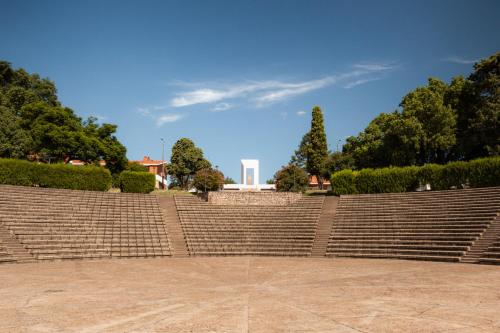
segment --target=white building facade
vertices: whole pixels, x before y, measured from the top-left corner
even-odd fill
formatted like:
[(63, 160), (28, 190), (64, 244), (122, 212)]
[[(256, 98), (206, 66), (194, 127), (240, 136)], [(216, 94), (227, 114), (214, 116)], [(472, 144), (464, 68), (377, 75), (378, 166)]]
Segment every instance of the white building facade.
[(275, 191), (275, 184), (260, 184), (259, 177), (259, 160), (253, 159), (241, 159), (241, 184), (224, 184), (224, 190), (246, 190), (255, 191), (266, 190)]

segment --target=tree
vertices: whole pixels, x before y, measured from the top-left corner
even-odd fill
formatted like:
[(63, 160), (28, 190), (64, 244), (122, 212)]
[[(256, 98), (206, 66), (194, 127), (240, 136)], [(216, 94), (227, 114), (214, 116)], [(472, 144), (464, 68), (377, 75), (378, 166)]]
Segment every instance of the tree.
[(192, 179), (196, 172), (202, 169), (210, 168), (211, 164), (203, 156), (202, 150), (194, 145), (193, 141), (187, 138), (180, 138), (174, 145), (172, 149), (171, 163), (168, 166), (168, 174), (172, 176), (177, 184), (183, 189), (187, 190)]
[(457, 155), (455, 146), (456, 140), (456, 112), (454, 108), (459, 103), (459, 99), (453, 91), (457, 86), (451, 88), (442, 81), (430, 78), (427, 86), (418, 88), (407, 94), (401, 102), (402, 112), (397, 110), (391, 113), (382, 113), (370, 122), (366, 129), (356, 137), (349, 137), (344, 148), (344, 152), (351, 154), (354, 159), (357, 168), (367, 168), (391, 166), (400, 166), (429, 163), (443, 163), (452, 159)]
[(273, 185), (271, 184), (275, 184), (275, 182), (274, 178), (273, 178), (266, 180), (266, 184)]
[(404, 117), (414, 117), (421, 124), (422, 130), (422, 134), (418, 159), (420, 164), (427, 163), (443, 163), (449, 160), (449, 156), (456, 142), (456, 114), (450, 105), (446, 105), (444, 99), (447, 89), (447, 85), (443, 82), (437, 79), (429, 78), (428, 82), (428, 86), (417, 88), (405, 96), (400, 104), (403, 109), (402, 113)]
[(355, 167), (354, 160), (351, 154), (347, 153), (339, 152), (334, 152), (329, 155), (325, 164), (325, 168), (328, 175), (330, 175), (336, 172), (346, 169), (354, 169)]
[(132, 171), (135, 172), (148, 172), (148, 167), (145, 166), (137, 162), (131, 162), (129, 161), (127, 165), (126, 170)]
[(224, 185), (224, 177), (223, 173), (217, 170), (210, 168), (206, 168), (197, 171), (193, 179), (193, 186), (199, 191), (207, 192), (208, 191), (217, 191), (222, 189)]
[(459, 139), (464, 151), (464, 155), (468, 159), (484, 156), (500, 155), (500, 52), (497, 53), (479, 62), (474, 65), (474, 72), (468, 77), (469, 84), (465, 86), (464, 92), (462, 96), (464, 106), (459, 117), (462, 122), (462, 127)]
[(307, 156), (309, 148), (310, 138), (310, 134), (308, 131), (303, 137), (301, 141), (297, 150), (295, 150), (294, 154), (291, 158), (290, 163), (304, 169), (306, 168), (307, 160)]
[(323, 120), (323, 115), (319, 106), (315, 106), (312, 111), (311, 129), (309, 133), (309, 142), (307, 152), (307, 156), (306, 169), (309, 174), (317, 177), (320, 189), (322, 189), (323, 179), (323, 173), (326, 160), (328, 155), (327, 140)]
[(69, 108), (62, 106), (57, 97), (57, 90), (53, 82), (36, 74), (30, 74), (22, 69), (14, 70), (8, 62), (0, 61), (0, 107), (2, 115), (0, 123), (0, 156), (6, 157), (27, 158), (50, 162), (68, 162), (72, 159), (82, 160), (89, 164), (97, 164), (103, 159), (112, 173), (116, 174), (125, 169), (127, 164), (126, 149), (115, 136), (117, 126), (112, 124), (97, 125), (97, 119), (92, 117), (84, 121)]
[(29, 132), (21, 128), (19, 117), (15, 116), (9, 109), (3, 106), (0, 106), (0, 157), (7, 158), (18, 158), (16, 159), (24, 158), (30, 150), (32, 145), (32, 140)]
[(343, 148), (344, 153), (352, 156), (356, 168), (369, 168), (389, 166), (398, 166), (411, 165), (416, 163), (420, 150), (420, 143), (423, 139), (423, 131), (420, 123), (414, 116), (406, 116), (396, 111), (388, 114), (382, 113), (369, 123), (366, 129), (356, 137), (349, 137)]
[(236, 181), (229, 177), (226, 177), (224, 180), (224, 184), (236, 184)]
[(305, 170), (295, 165), (290, 164), (287, 166), (285, 166), (275, 174), (274, 179), (275, 177), (276, 190), (280, 192), (303, 192), (307, 189), (308, 183), (308, 176)]

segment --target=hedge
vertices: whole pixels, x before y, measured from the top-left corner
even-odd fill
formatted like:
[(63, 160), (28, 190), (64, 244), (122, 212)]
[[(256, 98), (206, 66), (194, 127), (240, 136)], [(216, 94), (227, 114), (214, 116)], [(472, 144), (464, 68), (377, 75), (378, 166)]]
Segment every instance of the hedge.
[(123, 171), (120, 175), (120, 188), (122, 192), (137, 193), (149, 193), (153, 191), (155, 187), (155, 175), (151, 173), (147, 172)]
[(413, 189), (418, 185), (416, 180), (417, 168), (415, 167), (389, 167), (391, 168), (371, 169), (364, 169), (359, 171), (356, 175), (355, 186), (358, 193), (380, 193), (403, 192), (409, 191)]
[(336, 195), (355, 194), (359, 192), (357, 192), (356, 183), (357, 172), (349, 169), (345, 169), (337, 172), (332, 175), (330, 181), (333, 193)]
[(414, 166), (402, 167), (394, 167), (375, 169), (363, 169), (359, 171), (345, 170), (334, 173), (331, 177), (331, 184), (334, 195), (374, 193), (392, 193), (413, 191), (420, 185), (430, 184), (432, 190), (445, 190), (453, 188), (500, 186), (500, 157), (491, 157), (474, 160), (467, 162), (461, 161), (453, 162), (443, 165), (430, 164), (419, 167)]
[(111, 185), (111, 176), (109, 170), (95, 166), (76, 166), (61, 164), (42, 164), (23, 160), (7, 159), (0, 159), (0, 184), (16, 185), (23, 186), (33, 186), (51, 188), (57, 188), (81, 190), (108, 191)]

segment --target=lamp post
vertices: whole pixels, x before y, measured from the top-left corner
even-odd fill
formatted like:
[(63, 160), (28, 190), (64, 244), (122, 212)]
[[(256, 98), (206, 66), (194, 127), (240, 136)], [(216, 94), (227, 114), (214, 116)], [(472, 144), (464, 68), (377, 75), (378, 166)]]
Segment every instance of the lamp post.
[(165, 143), (163, 138), (161, 138), (162, 146), (162, 189), (165, 190), (165, 171), (164, 154), (164, 145)]
[(343, 140), (339, 139), (337, 142), (337, 147), (336, 151), (339, 152), (339, 143)]

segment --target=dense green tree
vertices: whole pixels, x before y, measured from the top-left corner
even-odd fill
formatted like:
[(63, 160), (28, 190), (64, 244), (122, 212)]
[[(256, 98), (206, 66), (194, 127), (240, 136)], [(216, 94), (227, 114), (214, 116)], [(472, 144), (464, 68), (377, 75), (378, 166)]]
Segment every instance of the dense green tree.
[(126, 170), (132, 171), (135, 172), (148, 172), (148, 167), (145, 166), (137, 162), (130, 162), (130, 160), (127, 164)]
[(312, 115), (311, 128), (309, 134), (309, 142), (307, 150), (307, 156), (306, 169), (309, 174), (317, 177), (320, 189), (322, 189), (323, 179), (323, 175), (326, 159), (328, 155), (327, 139), (324, 127), (323, 115), (319, 106), (315, 106), (312, 111)]
[(174, 145), (172, 149), (171, 162), (168, 166), (168, 174), (172, 176), (177, 184), (183, 189), (187, 190), (193, 177), (197, 171), (211, 167), (211, 164), (204, 158), (202, 150), (194, 145), (193, 141), (187, 138), (180, 138)]
[(275, 177), (276, 190), (280, 192), (303, 192), (307, 189), (308, 183), (308, 176), (305, 170), (295, 165), (290, 164), (287, 166), (285, 166), (275, 174), (274, 179)]
[(354, 159), (351, 154), (342, 152), (332, 152), (328, 157), (325, 163), (326, 174), (325, 177), (328, 175), (328, 177), (335, 172), (340, 171), (346, 169), (355, 169), (355, 164)]
[(199, 191), (207, 192), (208, 191), (217, 191), (222, 189), (224, 185), (224, 175), (218, 170), (211, 168), (206, 168), (197, 171), (194, 176), (192, 185)]
[(301, 141), (297, 150), (295, 150), (294, 154), (291, 158), (290, 163), (304, 169), (306, 168), (309, 145), (310, 139), (309, 141), (310, 135), (308, 131), (303, 137)]
[(419, 163), (430, 163), (434, 162), (443, 163), (447, 161), (454, 145), (456, 144), (456, 114), (450, 105), (445, 104), (444, 98), (448, 87), (445, 83), (437, 79), (430, 78), (426, 87), (419, 87), (405, 96), (401, 103), (403, 109), (402, 114), (405, 118), (414, 117), (420, 124), (422, 128), (422, 135), (420, 139), (420, 146), (418, 159)]
[(14, 70), (8, 62), (0, 61), (0, 107), (2, 115), (0, 123), (0, 156), (5, 157), (26, 158), (54, 162), (67, 162), (72, 159), (79, 159), (91, 164), (96, 164), (103, 158), (106, 162), (107, 166), (114, 175), (127, 167), (127, 161), (125, 148), (114, 135), (117, 129), (116, 125), (108, 124), (98, 125), (96, 119), (92, 117), (84, 121), (69, 108), (61, 106), (58, 100), (56, 87), (52, 81), (41, 77), (37, 74), (30, 74), (22, 69)]
[(224, 184), (236, 184), (236, 181), (233, 179), (229, 177), (226, 177), (224, 180)]
[(471, 83), (464, 90), (462, 97), (465, 105), (460, 111), (460, 118), (462, 122), (462, 127), (459, 139), (466, 159), (470, 159), (483, 156), (496, 155), (500, 155), (500, 52), (497, 53), (479, 62), (474, 65), (474, 71), (467, 80)]
[(392, 113), (384, 127), (384, 133), (381, 153), (384, 159), (389, 165), (398, 166), (412, 165), (416, 163), (418, 154), (420, 150), (422, 138), (424, 134), (421, 123), (413, 116), (406, 117), (399, 113), (396, 112)]
[(415, 117), (410, 116), (406, 117), (397, 111), (389, 114), (382, 113), (373, 120), (363, 132), (356, 137), (349, 137), (344, 148), (344, 153), (352, 156), (355, 166), (358, 168), (381, 167), (390, 165), (401, 166), (415, 164), (417, 159), (423, 134), (422, 126)]
[(10, 109), (0, 105), (0, 157), (9, 158), (15, 158), (20, 159), (25, 157), (30, 151), (32, 144), (32, 140), (29, 132), (21, 128), (19, 117), (13, 114)]
[(356, 137), (349, 137), (344, 148), (345, 152), (351, 154), (354, 159), (357, 168), (364, 168), (392, 166), (400, 166), (429, 163), (442, 163), (454, 158), (456, 138), (456, 112), (452, 105), (458, 105), (460, 97), (442, 81), (431, 78), (427, 86), (418, 88), (406, 95), (401, 102), (402, 110), (391, 113), (382, 113), (369, 123), (366, 129)]

